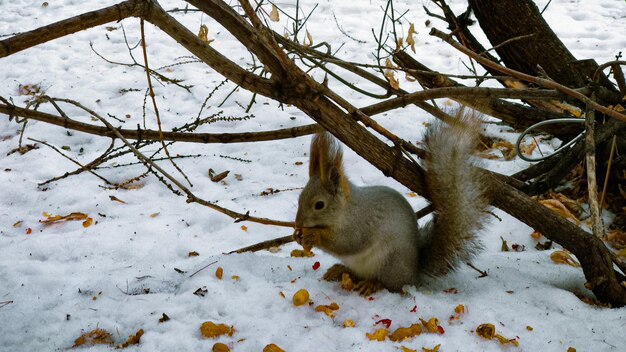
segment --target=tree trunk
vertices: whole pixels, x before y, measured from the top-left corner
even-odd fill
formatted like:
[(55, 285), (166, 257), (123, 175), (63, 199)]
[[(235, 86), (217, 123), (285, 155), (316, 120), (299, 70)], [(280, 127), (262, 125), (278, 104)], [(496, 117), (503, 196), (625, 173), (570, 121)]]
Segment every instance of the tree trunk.
[[(482, 29), (495, 49), (505, 66), (531, 75), (538, 76), (546, 75), (557, 82), (572, 88), (579, 88), (587, 85), (598, 65), (592, 60), (577, 60), (551, 29), (542, 16), (540, 11), (532, 0), (468, 0), (469, 6), (473, 11)], [(605, 89), (617, 93), (616, 89), (606, 77), (601, 77), (600, 82)], [(498, 46), (507, 40), (528, 35), (532, 36), (512, 41), (504, 45)], [(607, 102), (615, 105), (620, 100)]]

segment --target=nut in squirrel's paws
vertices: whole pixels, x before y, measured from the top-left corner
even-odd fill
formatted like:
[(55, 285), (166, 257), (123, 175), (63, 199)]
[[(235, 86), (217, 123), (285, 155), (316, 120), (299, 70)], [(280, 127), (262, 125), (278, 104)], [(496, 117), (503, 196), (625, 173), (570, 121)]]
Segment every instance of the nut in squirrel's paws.
[(382, 283), (377, 280), (373, 279), (375, 280), (363, 280), (357, 283), (354, 288), (354, 291), (356, 291), (362, 296), (368, 296), (384, 288), (382, 284)]
[(321, 228), (311, 228), (296, 228), (296, 229), (293, 235), (294, 239), (298, 244), (302, 245), (305, 251), (310, 251), (312, 247), (317, 247), (320, 245), (322, 236), (325, 230)]

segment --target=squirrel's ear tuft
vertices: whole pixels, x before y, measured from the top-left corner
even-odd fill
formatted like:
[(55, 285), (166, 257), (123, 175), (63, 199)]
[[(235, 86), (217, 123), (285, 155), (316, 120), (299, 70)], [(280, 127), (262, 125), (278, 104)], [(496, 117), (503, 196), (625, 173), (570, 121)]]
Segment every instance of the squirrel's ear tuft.
[(324, 132), (315, 135), (312, 140), (311, 145), (309, 169), (309, 176), (312, 177), (316, 176), (320, 177), (323, 185), (328, 188), (331, 193), (335, 194), (341, 191), (346, 197), (348, 189), (347, 180), (343, 171), (342, 163), (343, 153), (340, 145), (334, 137), (329, 132)]

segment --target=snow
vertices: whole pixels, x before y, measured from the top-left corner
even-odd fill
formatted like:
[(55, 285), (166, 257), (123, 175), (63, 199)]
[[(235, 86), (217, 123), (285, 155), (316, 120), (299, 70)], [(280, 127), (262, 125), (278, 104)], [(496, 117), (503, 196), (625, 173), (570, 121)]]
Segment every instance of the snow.
[[(132, 351), (209, 351), (215, 342), (223, 342), (235, 351), (258, 351), (271, 342), (288, 351), (399, 351), (402, 346), (420, 351), (441, 344), (441, 351), (565, 351), (571, 346), (580, 351), (620, 351), (624, 346), (625, 309), (603, 309), (583, 303), (572, 292), (590, 296), (581, 269), (551, 263), (549, 251), (536, 251), (531, 229), (499, 211), (481, 235), (486, 248), (475, 260), (474, 265), (490, 274), (483, 278), (467, 266), (444, 278), (409, 288), (406, 296), (381, 291), (368, 300), (320, 278), (336, 260), (316, 249), (314, 258), (292, 258), (288, 253), (298, 245), (284, 245), (275, 253), (267, 251), (229, 255), (224, 253), (265, 240), (291, 234), (291, 229), (246, 222), (234, 224), (231, 218), (174, 195), (152, 175), (141, 179), (136, 190), (109, 190), (100, 179), (86, 172), (39, 187), (38, 183), (73, 170), (78, 166), (44, 145), (23, 155), (9, 152), (18, 146), (22, 125), (4, 118), (0, 119), (0, 351), (56, 351), (69, 349), (81, 334), (99, 328), (110, 331), (117, 345), (142, 328), (145, 332), (139, 345), (128, 348)], [(120, 25), (133, 46), (140, 39), (138, 19), (125, 19), (49, 42), (0, 60), (0, 95), (22, 106), (26, 97), (18, 94), (18, 85), (39, 84), (49, 96), (75, 99), (106, 117), (108, 113), (124, 121), (125, 129), (143, 125), (143, 100), (147, 84), (142, 68), (107, 63), (91, 50), (89, 44), (110, 61), (132, 63)], [(283, 141), (228, 145), (179, 143), (169, 147), (171, 154), (202, 156), (175, 160), (192, 181), (195, 195), (230, 209), (279, 220), (294, 219), (299, 189), (307, 182), (308, 136)], [(574, 1), (553, 0), (545, 13), (547, 21), (576, 57), (608, 61), (626, 47), (626, 8), (621, 0)], [(374, 63), (371, 28), (377, 29), (385, 1), (321, 1), (306, 25), (315, 42), (328, 41), (345, 60)], [(196, 119), (202, 102), (223, 79), (203, 63), (190, 63), (159, 72), (194, 87), (188, 92), (171, 84), (153, 83), (165, 131)], [(1, 1), (0, 36), (24, 31), (116, 3), (110, 0), (32, 2), (24, 1)], [(416, 24), (417, 59), (441, 72), (468, 74), (460, 54), (429, 34), (421, 4), (436, 12), (431, 2), (395, 1), (396, 11), (410, 10), (405, 19)], [(110, 140), (30, 120), (24, 134), (24, 143), (32, 144), (28, 137), (48, 142), (83, 164), (95, 159), (109, 146)], [(312, 122), (296, 109), (259, 97), (251, 112), (255, 118), (235, 122), (221, 121), (199, 128), (197, 132), (237, 132), (286, 128)], [(251, 64), (250, 56), (233, 37), (205, 14), (176, 12), (172, 14), (194, 32), (207, 23), (213, 46), (243, 66)], [(385, 184), (401, 191), (417, 211), (427, 203), (346, 149), (345, 163), (350, 179), (357, 184)], [(391, 318), (391, 331), (435, 316), (446, 333), (424, 334), (402, 343), (369, 341), (365, 335), (383, 326), (376, 321)], [(418, 142), (430, 117), (419, 109), (410, 107), (376, 117), (380, 124), (412, 142)], [(189, 53), (151, 25), (145, 24), (150, 66), (155, 68), (186, 60)], [(223, 116), (242, 117), (252, 95), (239, 89), (221, 106), (217, 107), (235, 87), (228, 82), (212, 96), (201, 117), (222, 112)], [(117, 167), (110, 162), (96, 172), (112, 182), (124, 182), (145, 172), (143, 165)], [(478, 324), (493, 323), (498, 333), (519, 340), (519, 347), (486, 340), (473, 333)], [(198, 329), (204, 321), (233, 325), (236, 333), (216, 339), (202, 339)], [(54, 215), (86, 212), (95, 222), (85, 229), (78, 220), (43, 226), (44, 212)], [(485, 161), (491, 169), (508, 175), (529, 166), (525, 161)], [(330, 86), (357, 106), (364, 106), (374, 102), (332, 81)], [(290, 299), (298, 289), (307, 289), (315, 305), (294, 307)], [(314, 306), (335, 302), (340, 306), (333, 319), (314, 310)], [(486, 132), (514, 142), (516, 134), (490, 124)], [(526, 247), (524, 252), (500, 252), (501, 238)], [(209, 169), (231, 172), (222, 183), (213, 183), (207, 175)], [(77, 109), (63, 105), (68, 115), (98, 125)], [(152, 105), (147, 101), (146, 127), (156, 129)], [(455, 322), (448, 319), (460, 303), (467, 311)], [(295, 0), (276, 3), (286, 11), (295, 12)], [(336, 26), (333, 13), (345, 31), (365, 44), (346, 38)], [(163, 1), (163, 8), (185, 7), (182, 1)], [(463, 0), (450, 4), (458, 14), (466, 7)], [(168, 161), (158, 164), (182, 180)], [(283, 15), (274, 29), (282, 32), (287, 23)], [(300, 2), (304, 12), (313, 10), (314, 2)], [(158, 150), (158, 143), (142, 149), (147, 155)], [(119, 164), (137, 161), (129, 155), (115, 161)], [(214, 276), (217, 266), (225, 271), (221, 281)], [(357, 323), (352, 329), (342, 327), (347, 318)], [(109, 351), (113, 347), (93, 346), (89, 351)], [(409, 90), (418, 88), (401, 79), (402, 86)], [(136, 60), (142, 62), (141, 50), (132, 51)], [(444, 30), (444, 24), (432, 19), (432, 25)], [(368, 90), (378, 90), (349, 76)], [(53, 107), (43, 105), (40, 110), (55, 113)], [(262, 196), (268, 188), (283, 191)], [(200, 288), (206, 289), (205, 296), (193, 295)], [(158, 323), (164, 312), (171, 320)], [(548, 1), (537, 1), (541, 9)]]

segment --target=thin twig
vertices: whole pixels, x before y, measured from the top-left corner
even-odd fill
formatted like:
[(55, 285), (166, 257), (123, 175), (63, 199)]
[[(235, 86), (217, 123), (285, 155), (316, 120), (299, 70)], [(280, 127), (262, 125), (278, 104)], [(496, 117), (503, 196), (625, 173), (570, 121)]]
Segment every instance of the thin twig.
[(533, 76), (505, 67), (482, 57), (452, 39), (448, 34), (433, 28), (430, 34), (439, 38), (450, 44), (456, 49), (473, 58), (480, 63), (495, 70), (522, 80), (547, 88), (556, 90), (571, 97), (576, 98), (590, 107), (604, 114), (626, 122), (626, 115), (623, 114), (599, 104), (573, 89), (562, 85), (554, 81)]
[(163, 134), (160, 116), (153, 89), (152, 84), (148, 62), (147, 47), (145, 36), (144, 25), (144, 19), (140, 18), (141, 43), (144, 60), (144, 64), (148, 86), (149, 92), (153, 105), (155, 115), (157, 122), (159, 137), (163, 150), (171, 163), (177, 171), (181, 174), (191, 187), (193, 187), (192, 183), (187, 176), (171, 157), (168, 149), (163, 138)]
[[(595, 153), (596, 153), (594, 132), (595, 116), (595, 112), (592, 108), (588, 107), (586, 113), (585, 126), (586, 130), (585, 141), (585, 156), (587, 180), (588, 198), (588, 202), (590, 210), (592, 225), (592, 231), (595, 236), (599, 238), (603, 238), (603, 229), (598, 202), (598, 198), (596, 174), (596, 164)], [(592, 99), (594, 98), (594, 94), (592, 94)]]
[[(28, 139), (35, 142), (40, 143), (47, 146), (52, 149), (65, 158), (69, 160), (73, 163), (79, 166), (81, 170), (86, 171), (97, 177), (109, 185), (115, 185), (103, 177), (98, 174), (90, 168), (71, 158), (54, 146), (44, 141), (39, 140), (29, 137)], [(39, 184), (39, 186), (49, 182), (49, 181)], [(64, 177), (68, 177), (67, 173)]]
[(219, 261), (216, 261), (212, 262), (206, 265), (190, 275), (189, 276), (190, 279), (192, 277), (201, 271), (212, 265), (217, 263)]

